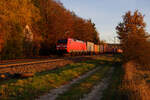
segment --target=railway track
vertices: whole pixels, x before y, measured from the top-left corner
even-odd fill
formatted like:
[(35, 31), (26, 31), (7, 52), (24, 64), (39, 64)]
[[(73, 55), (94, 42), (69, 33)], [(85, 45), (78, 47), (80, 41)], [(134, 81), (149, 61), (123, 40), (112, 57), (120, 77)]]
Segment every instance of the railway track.
[[(13, 78), (20, 78), (31, 77), (33, 76), (35, 72), (39, 72), (43, 71), (56, 69), (59, 66), (63, 66), (69, 63), (70, 62), (64, 63), (63, 63), (65, 59), (47, 59), (49, 60), (44, 60), (36, 61), (28, 62), (20, 63), (6, 64), (0, 65), (0, 79), (1, 81), (5, 79), (8, 79), (6, 80)], [(60, 64), (56, 62), (61, 62)]]
[(36, 60), (35, 58), (33, 61), (26, 61), (27, 59), (25, 61), (19, 62), (14, 63), (16, 62), (14, 62), (10, 64), (10, 62), (5, 63), (4, 65), (4, 63), (2, 64), (1, 62), (0, 67), (0, 81), (7, 79), (7, 80), (13, 78), (19, 78), (30, 77), (34, 75), (35, 73), (44, 71), (58, 69), (58, 68), (66, 66), (68, 64), (72, 64), (70, 63), (84, 61), (88, 60), (92, 58), (92, 56), (76, 56), (74, 57), (66, 57), (56, 58), (40, 59)]
[(24, 77), (28, 76), (26, 77), (30, 76), (29, 77), (34, 75), (34, 73), (39, 72), (50, 70), (56, 69), (64, 66), (73, 62), (71, 60), (61, 59), (49, 59), (47, 60), (36, 61), (30, 62), (20, 63), (10, 64), (0, 65), (0, 80), (7, 79), (9, 79), (13, 77), (15, 78), (18, 77), (20, 78), (26, 76)]
[(36, 61), (30, 62), (32, 61), (28, 62), (20, 63), (6, 64), (2, 64), (0, 65), (0, 69), (10, 68), (17, 67), (21, 67), (27, 65), (39, 64), (44, 63), (54, 62), (59, 61), (63, 61), (65, 59), (51, 59), (49, 60), (44, 60)]
[(51, 58), (39, 60), (29, 61), (30, 62), (25, 61), (20, 63), (21, 62), (17, 63), (19, 62), (15, 63), (11, 63), (11, 65), (9, 62), (4, 64), (1, 63), (0, 67), (0, 79), (2, 79), (1, 75), (2, 76), (4, 76), (4, 78), (8, 76), (12, 76), (16, 74), (19, 75), (17, 74), (21, 75), (23, 74), (31, 76), (35, 74), (33, 73), (40, 72), (49, 70), (53, 70), (58, 68), (63, 67), (68, 64), (70, 64), (74, 62), (77, 62), (89, 59), (92, 57), (90, 56), (78, 56), (74, 57), (69, 57), (53, 58), (53, 59)]
[(76, 59), (86, 57), (91, 57), (89, 56), (77, 56), (75, 57), (65, 57), (55, 58), (51, 58), (39, 60), (35, 60), (35, 59), (32, 61), (26, 61), (18, 62), (8, 63), (10, 62), (5, 63), (1, 63), (0, 65), (0, 69), (10, 68), (23, 66), (28, 65), (38, 64), (45, 63), (53, 62), (67, 60), (72, 60), (78, 58)]

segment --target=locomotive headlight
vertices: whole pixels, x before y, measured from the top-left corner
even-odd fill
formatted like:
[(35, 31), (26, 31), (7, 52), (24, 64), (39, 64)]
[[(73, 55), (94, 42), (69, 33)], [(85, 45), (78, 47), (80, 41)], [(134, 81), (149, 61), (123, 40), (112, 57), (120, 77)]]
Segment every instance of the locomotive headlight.
[(57, 45), (57, 48), (61, 46), (59, 45)]
[(67, 48), (67, 45), (63, 45), (63, 47)]

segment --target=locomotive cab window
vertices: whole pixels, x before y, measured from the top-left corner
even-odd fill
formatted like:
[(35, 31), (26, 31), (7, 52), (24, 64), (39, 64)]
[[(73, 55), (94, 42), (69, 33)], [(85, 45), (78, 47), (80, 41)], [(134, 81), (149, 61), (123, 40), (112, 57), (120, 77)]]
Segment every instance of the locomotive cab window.
[(58, 40), (57, 44), (58, 43), (66, 44), (67, 43), (67, 39), (63, 39), (65, 40)]

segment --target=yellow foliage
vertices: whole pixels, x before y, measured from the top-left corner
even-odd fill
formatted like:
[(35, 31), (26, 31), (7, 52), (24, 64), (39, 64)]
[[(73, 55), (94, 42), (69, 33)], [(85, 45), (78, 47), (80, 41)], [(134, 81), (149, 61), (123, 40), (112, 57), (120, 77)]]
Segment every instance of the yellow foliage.
[(38, 14), (39, 14), (39, 10), (31, 3), (31, 0), (14, 0), (16, 1), (12, 0), (0, 0), (0, 12), (1, 10), (0, 18), (6, 22), (14, 21), (12, 22), (18, 22), (24, 25), (32, 23), (33, 17), (35, 21), (38, 20), (40, 19), (38, 18), (40, 18)]

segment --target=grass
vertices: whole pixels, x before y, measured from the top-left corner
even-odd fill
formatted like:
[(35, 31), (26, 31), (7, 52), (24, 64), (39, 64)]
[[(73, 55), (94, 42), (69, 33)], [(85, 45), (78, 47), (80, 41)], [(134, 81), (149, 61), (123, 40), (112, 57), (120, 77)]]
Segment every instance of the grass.
[[(96, 57), (96, 60), (93, 61), (99, 61), (99, 67), (100, 65), (103, 67), (96, 72), (84, 79), (77, 83), (72, 85), (71, 88), (62, 94), (58, 96), (57, 100), (79, 100), (84, 97), (84, 95), (88, 94), (93, 88), (96, 85), (105, 77), (107, 77), (107, 74), (109, 70), (113, 65), (114, 61), (114, 57), (112, 56), (104, 56), (100, 57)], [(88, 63), (90, 63), (89, 61)], [(117, 58), (116, 59), (117, 61)]]
[[(129, 100), (149, 100), (150, 98), (150, 82), (149, 84), (150, 76), (150, 71), (148, 70), (143, 69), (141, 66), (140, 64), (140, 66), (136, 64), (134, 63), (136, 62), (131, 61), (129, 62), (127, 62), (124, 66), (125, 73), (122, 84), (121, 83), (120, 90), (121, 92), (124, 97), (125, 98), (127, 98)], [(121, 99), (124, 100), (125, 100), (125, 99)]]
[(113, 61), (112, 66), (114, 66), (114, 71), (111, 77), (111, 79), (107, 89), (104, 90), (102, 99), (100, 100), (122, 100), (119, 95), (120, 95), (119, 86), (121, 85), (124, 73), (124, 71), (122, 67), (122, 63), (121, 58), (120, 60), (121, 55), (115, 55)]
[(142, 71), (141, 66), (137, 66), (133, 61), (129, 61), (131, 62), (128, 62), (124, 65), (122, 67), (122, 64), (118, 62), (116, 65), (114, 73), (113, 72), (111, 83), (108, 88), (104, 91), (102, 100), (149, 100), (150, 98), (150, 71), (148, 70), (143, 70)]
[(119, 94), (120, 91), (118, 90), (120, 85), (122, 81), (122, 78), (124, 74), (123, 70), (121, 66), (121, 62), (116, 62), (115, 64), (114, 62), (114, 66), (113, 64), (114, 68), (115, 68), (110, 81), (110, 84), (106, 90), (105, 89), (103, 95), (102, 100), (121, 100), (123, 99), (120, 99)]
[(106, 73), (107, 75), (109, 68), (110, 70), (110, 66), (106, 66), (100, 69), (99, 70), (88, 77), (80, 81), (80, 82), (73, 85), (71, 87), (69, 90), (62, 94), (56, 99), (59, 100), (78, 100), (84, 97), (85, 94), (87, 94), (92, 90), (93, 86), (100, 82), (101, 80), (105, 75), (106, 78)]
[(60, 85), (68, 84), (71, 80), (80, 76), (100, 65), (105, 65), (107, 62), (106, 58), (101, 58), (102, 57), (98, 58), (94, 58), (93, 60), (70, 64), (65, 67), (60, 68), (55, 70), (42, 72), (40, 73), (35, 73), (37, 74), (33, 77), (25, 79), (17, 79), (13, 80), (5, 81), (0, 84), (0, 99), (5, 100), (31, 100), (40, 95), (44, 93), (49, 91), (50, 90), (62, 86)]

